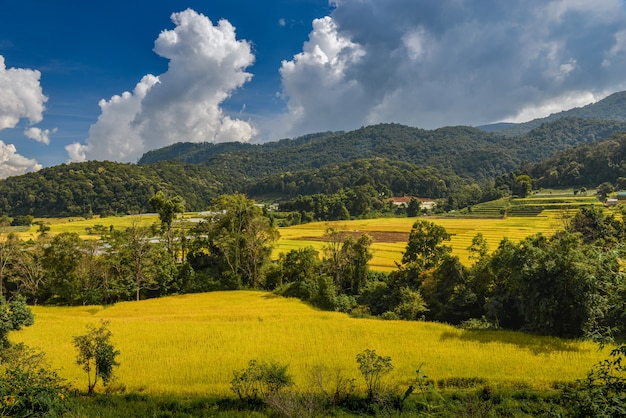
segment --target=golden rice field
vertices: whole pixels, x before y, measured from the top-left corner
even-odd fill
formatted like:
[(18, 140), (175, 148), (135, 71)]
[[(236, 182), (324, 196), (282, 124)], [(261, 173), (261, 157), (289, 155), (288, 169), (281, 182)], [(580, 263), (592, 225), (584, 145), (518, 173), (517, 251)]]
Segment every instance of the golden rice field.
[[(294, 249), (311, 246), (321, 252), (325, 243), (321, 240), (328, 227), (351, 232), (374, 234), (374, 242), (371, 248), (373, 255), (370, 266), (373, 270), (390, 271), (396, 268), (395, 261), (400, 263), (412, 225), (419, 218), (379, 218), (375, 219), (328, 222), (319, 222), (289, 227), (280, 229), (281, 237), (274, 249), (274, 255)], [(494, 218), (423, 218), (442, 226), (453, 236), (448, 244), (453, 248), (453, 253), (459, 256), (462, 262), (468, 262), (468, 249), (473, 238), (480, 232), (488, 242), (491, 250), (495, 250), (504, 237), (516, 241), (539, 232), (550, 235), (563, 227), (563, 210), (545, 210), (537, 216)], [(387, 242), (396, 238), (404, 238), (400, 242)], [(377, 235), (382, 238), (377, 241)]]
[(298, 389), (306, 389), (310, 383), (310, 372), (322, 364), (330, 373), (339, 370), (362, 385), (354, 356), (366, 349), (375, 349), (378, 355), (391, 356), (394, 369), (388, 381), (406, 387), (420, 366), (427, 375), (435, 380), (454, 377), (480, 377), (488, 380), (493, 387), (525, 387), (547, 389), (556, 381), (562, 382), (584, 377), (586, 371), (600, 359), (607, 356), (607, 349), (601, 352), (595, 344), (501, 331), (468, 331), (437, 323), (356, 319), (340, 313), (318, 311), (296, 300), (275, 296), (266, 292), (232, 291), (169, 297), (138, 302), (126, 302), (107, 307), (33, 307), (35, 325), (11, 334), (11, 340), (37, 347), (46, 353), (53, 367), (79, 389), (86, 388), (86, 374), (76, 365), (72, 336), (83, 334), (87, 323), (98, 325), (100, 320), (110, 321), (114, 345), (120, 351), (116, 385), (125, 385), (128, 391), (142, 391), (153, 394), (194, 394), (228, 396), (232, 371), (246, 368), (248, 360), (273, 361), (287, 364)]
[[(281, 253), (310, 246), (321, 252), (324, 246), (323, 236), (329, 227), (356, 234), (367, 233), (374, 237), (374, 242), (371, 248), (373, 255), (370, 265), (372, 269), (380, 271), (390, 271), (396, 268), (396, 263), (401, 260), (412, 225), (418, 218), (405, 218), (383, 218), (360, 220), (325, 222), (317, 222), (289, 227), (279, 228), (280, 238), (276, 244), (273, 253), (275, 259)], [(548, 209), (535, 216), (496, 218), (443, 218), (435, 217), (423, 218), (443, 226), (453, 236), (448, 244), (453, 248), (453, 253), (459, 256), (462, 262), (468, 262), (468, 249), (474, 236), (480, 231), (487, 241), (491, 250), (495, 250), (504, 237), (517, 241), (540, 232), (550, 235), (563, 226), (563, 210)], [(159, 222), (158, 215), (150, 216), (133, 216), (84, 219), (80, 218), (46, 219), (51, 228), (49, 233), (53, 235), (63, 232), (75, 232), (85, 239), (96, 239), (100, 237), (95, 234), (88, 234), (87, 229), (99, 224), (108, 228), (112, 226), (117, 229), (128, 227), (133, 220), (143, 226), (148, 226)], [(32, 226), (29, 230), (17, 233), (24, 240), (37, 238), (37, 226)]]

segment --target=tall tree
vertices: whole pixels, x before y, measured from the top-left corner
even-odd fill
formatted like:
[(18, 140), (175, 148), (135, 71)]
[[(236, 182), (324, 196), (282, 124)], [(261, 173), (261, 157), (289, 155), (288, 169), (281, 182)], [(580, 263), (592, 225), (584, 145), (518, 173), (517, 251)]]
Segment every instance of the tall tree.
[(229, 287), (237, 287), (241, 284), (251, 287), (260, 286), (262, 279), (262, 265), (268, 261), (274, 241), (278, 238), (278, 231), (263, 216), (261, 208), (255, 205), (253, 201), (241, 194), (223, 195), (216, 199), (212, 207), (214, 214), (209, 233), (212, 256), (219, 261), (222, 281)]
[(20, 251), (20, 240), (15, 234), (11, 233), (4, 236), (0, 236), (0, 297), (4, 296), (5, 292), (7, 273), (12, 263), (14, 262)]
[(149, 201), (150, 206), (159, 214), (159, 216), (161, 223), (161, 231), (166, 235), (168, 252), (173, 253), (172, 244), (172, 239), (171, 232), (172, 224), (178, 214), (184, 212), (184, 201), (182, 197), (178, 195), (170, 198), (166, 197), (165, 193), (159, 190)]

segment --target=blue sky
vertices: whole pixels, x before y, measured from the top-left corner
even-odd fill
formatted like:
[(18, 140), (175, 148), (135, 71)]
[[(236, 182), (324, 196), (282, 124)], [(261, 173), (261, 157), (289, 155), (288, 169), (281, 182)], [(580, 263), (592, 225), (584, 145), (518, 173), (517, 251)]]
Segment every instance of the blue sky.
[(385, 0), (209, 0), (181, 1), (111, 0), (107, 2), (56, 0), (0, 0), (0, 178), (70, 161), (107, 160), (134, 162), (146, 151), (181, 141), (269, 141), (318, 131), (355, 129), (373, 123), (394, 122), (430, 129), (447, 125), (476, 125), (505, 120), (522, 121), (592, 102), (626, 88), (626, 15), (624, 0)]

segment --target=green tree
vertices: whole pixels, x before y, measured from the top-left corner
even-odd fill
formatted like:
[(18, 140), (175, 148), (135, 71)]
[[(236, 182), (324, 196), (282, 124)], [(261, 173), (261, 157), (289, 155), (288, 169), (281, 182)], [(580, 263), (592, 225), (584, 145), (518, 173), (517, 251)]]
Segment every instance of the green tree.
[(366, 383), (368, 399), (371, 401), (381, 394), (382, 384), (382, 378), (393, 370), (393, 366), (391, 362), (391, 357), (377, 355), (375, 350), (367, 349), (357, 355), (356, 360), (359, 366), (359, 369)]
[(44, 249), (43, 262), (47, 278), (45, 282), (47, 300), (56, 303), (74, 304), (82, 302), (82, 290), (81, 279), (78, 272), (78, 268), (83, 258), (83, 241), (77, 233), (69, 232), (64, 232), (55, 236)]
[(415, 217), (419, 214), (421, 207), (421, 203), (418, 199), (414, 198), (411, 198), (408, 204), (407, 209), (407, 216), (410, 217)]
[(597, 194), (601, 200), (605, 200), (607, 196), (615, 191), (615, 188), (613, 184), (609, 182), (604, 182), (597, 186), (596, 191)]
[(12, 274), (9, 280), (16, 285), (19, 293), (26, 296), (31, 302), (37, 305), (41, 290), (44, 285), (46, 277), (42, 259), (44, 255), (45, 241), (37, 240), (31, 247), (23, 249), (18, 253), (11, 267)]
[(119, 353), (110, 341), (112, 334), (108, 328), (108, 323), (103, 321), (98, 329), (91, 324), (87, 326), (88, 332), (83, 335), (73, 337), (74, 341), (74, 345), (78, 352), (76, 362), (87, 373), (88, 381), (88, 394), (92, 394), (99, 379), (105, 387), (113, 377), (113, 368), (120, 364), (115, 360)]
[(67, 411), (65, 402), (67, 387), (63, 379), (58, 376), (46, 363), (44, 354), (29, 348), (22, 344), (13, 344), (0, 350), (0, 398), (0, 417), (53, 417), (64, 416)]
[(418, 220), (413, 224), (405, 251), (402, 258), (402, 263), (420, 271), (424, 271), (436, 267), (441, 259), (451, 251), (451, 247), (444, 245), (443, 242), (450, 240), (450, 234), (441, 226), (429, 221), (423, 220)]
[(263, 267), (269, 260), (273, 244), (278, 237), (278, 232), (264, 216), (262, 210), (242, 194), (221, 195), (214, 202), (212, 209), (214, 213), (208, 232), (209, 239), (208, 250), (225, 286), (231, 288), (237, 288), (241, 284), (248, 287), (261, 287), (263, 283)]
[(19, 330), (23, 327), (32, 325), (34, 322), (34, 317), (31, 311), (28, 307), (24, 298), (19, 296), (8, 302), (2, 297), (0, 297), (0, 349), (7, 348), (10, 344), (8, 338), (9, 331)]
[(0, 237), (0, 297), (4, 297), (8, 272), (9, 269), (19, 254), (20, 250), (20, 240), (15, 234), (11, 233), (4, 237)]
[(152, 208), (158, 213), (161, 223), (161, 231), (166, 234), (167, 242), (167, 247), (169, 252), (172, 253), (172, 239), (171, 232), (172, 224), (178, 214), (184, 212), (184, 201), (182, 197), (178, 195), (171, 198), (167, 198), (164, 192), (160, 191), (150, 198), (149, 203)]
[(257, 400), (264, 400), (268, 397), (293, 384), (293, 378), (287, 373), (288, 366), (273, 362), (268, 363), (255, 360), (250, 360), (247, 368), (242, 370), (233, 372), (233, 378), (231, 381), (231, 390), (238, 396), (240, 400), (252, 401)]
[(512, 188), (513, 193), (523, 198), (528, 196), (532, 190), (532, 180), (530, 176), (523, 174), (525, 175), (520, 175), (516, 177), (513, 186), (513, 190)]

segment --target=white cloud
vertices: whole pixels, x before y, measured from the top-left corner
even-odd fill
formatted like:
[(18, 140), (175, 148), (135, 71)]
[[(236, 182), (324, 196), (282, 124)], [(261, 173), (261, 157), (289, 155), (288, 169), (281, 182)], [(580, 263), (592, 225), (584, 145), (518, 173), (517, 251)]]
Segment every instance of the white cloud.
[(176, 28), (161, 32), (155, 43), (154, 52), (169, 60), (168, 71), (158, 76), (146, 75), (133, 90), (100, 102), (101, 114), (97, 122), (91, 126), (86, 144), (73, 144), (66, 147), (72, 161), (88, 159), (108, 159), (120, 161), (135, 161), (146, 151), (181, 141), (202, 142), (248, 141), (257, 135), (257, 130), (249, 122), (229, 117), (221, 109), (222, 102), (253, 77), (244, 70), (255, 61), (248, 42), (236, 40), (235, 28), (226, 20), (220, 20), (216, 26), (205, 16), (189, 9), (171, 16)]
[[(14, 128), (21, 119), (28, 119), (30, 123), (39, 123), (43, 118), (44, 105), (48, 98), (43, 94), (40, 82), (40, 72), (35, 70), (14, 68), (6, 68), (4, 57), (0, 54), (0, 130)], [(16, 145), (6, 144), (0, 139), (0, 178), (23, 174), (27, 172), (36, 171), (43, 167), (33, 159), (29, 159), (17, 153)], [(38, 128), (30, 128), (25, 133), (28, 137), (44, 142), (49, 143), (49, 130), (42, 131)]]
[(460, 124), (479, 124), (526, 116), (547, 116), (543, 112), (552, 112), (570, 108), (625, 88), (626, 58), (626, 12), (622, 0), (600, 0), (593, 2), (582, 0), (454, 0), (336, 0), (332, 16), (316, 20), (302, 52), (282, 64), (283, 97), (287, 100), (287, 111), (280, 125), (286, 129), (272, 136), (290, 136), (316, 131), (357, 128), (363, 125), (381, 122), (398, 122), (426, 128)]
[(328, 129), (335, 129), (335, 125), (358, 123), (359, 114), (353, 115), (351, 109), (358, 109), (362, 94), (362, 86), (358, 80), (352, 77), (349, 70), (360, 61), (365, 53), (362, 48), (338, 32), (335, 22), (329, 17), (313, 20), (313, 30), (309, 36), (309, 40), (304, 45), (303, 52), (296, 55), (292, 61), (283, 61), (280, 70), (284, 87), (284, 93), (288, 102), (290, 116), (281, 124), (286, 131), (313, 132)]
[(37, 123), (41, 121), (43, 117), (44, 105), (47, 100), (42, 91), (40, 83), (40, 72), (35, 70), (15, 68), (6, 68), (4, 57), (0, 54), (0, 130), (15, 127), (21, 118), (26, 118), (32, 123)]
[(12, 176), (19, 175), (39, 170), (43, 167), (33, 159), (29, 159), (17, 153), (14, 144), (6, 144), (0, 139), (0, 180)]
[(53, 130), (47, 129), (41, 129), (37, 127), (30, 127), (24, 131), (25, 136), (38, 142), (46, 144), (50, 144), (50, 134), (53, 134), (57, 132), (57, 128), (51, 129)]

